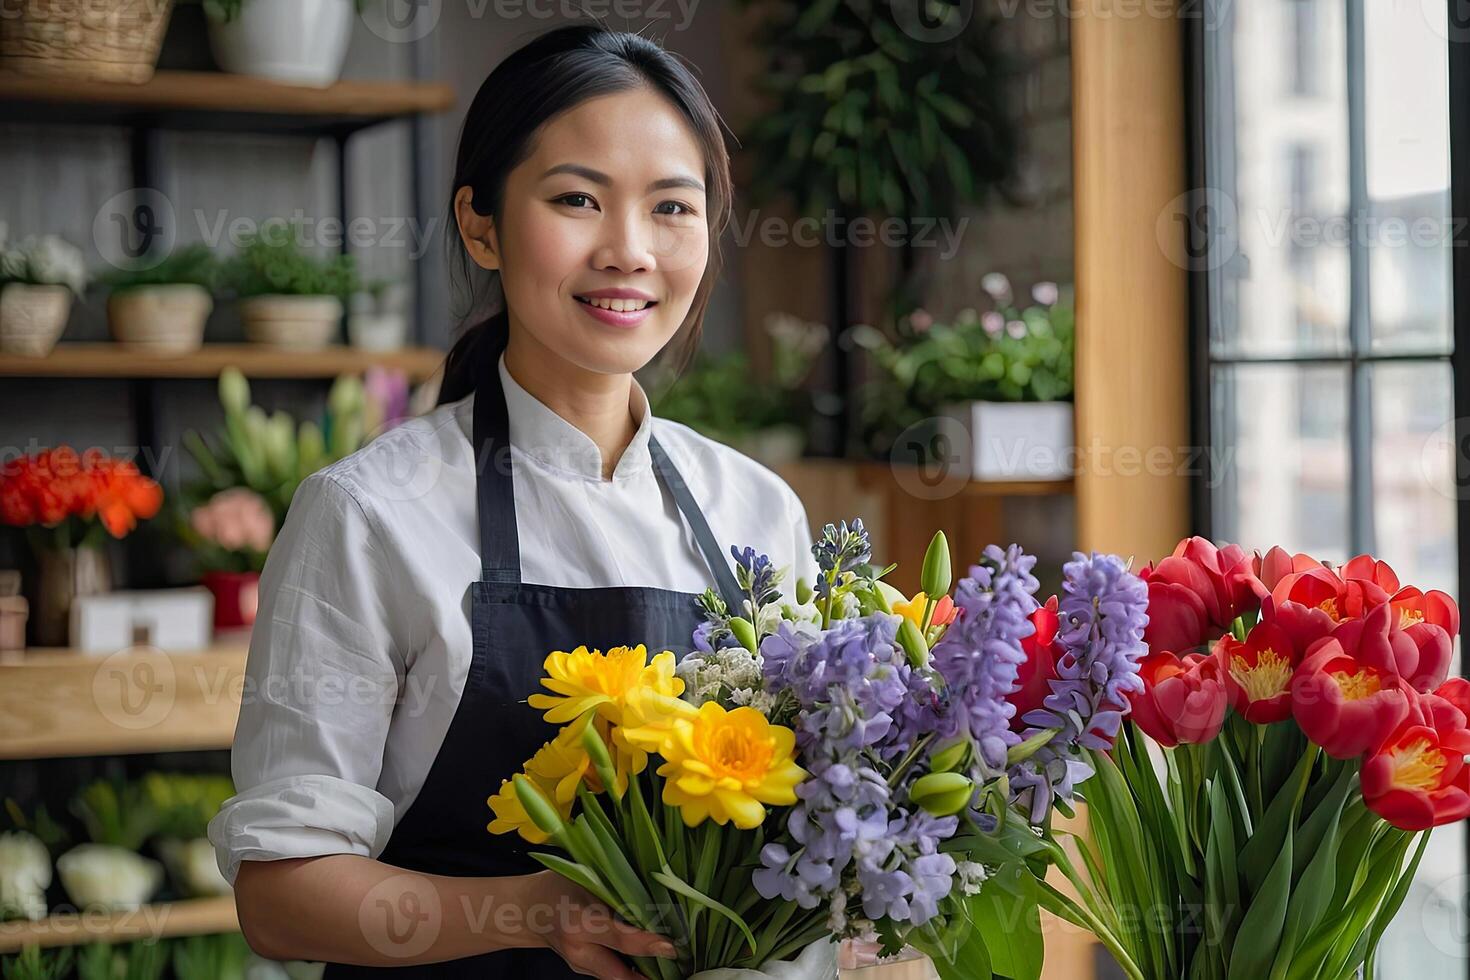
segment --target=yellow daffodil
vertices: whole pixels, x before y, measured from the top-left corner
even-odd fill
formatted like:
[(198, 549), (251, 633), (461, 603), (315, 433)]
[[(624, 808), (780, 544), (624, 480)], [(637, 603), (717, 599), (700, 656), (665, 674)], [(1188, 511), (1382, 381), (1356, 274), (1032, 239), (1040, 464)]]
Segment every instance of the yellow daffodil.
[[(917, 628), (923, 629), (923, 619), (927, 598), (926, 594), (921, 591), (914, 595), (912, 599), (891, 602), (893, 612), (912, 621)], [(951, 597), (943, 596), (936, 602), (930, 625), (935, 626), (947, 625), (955, 619), (957, 609)]]
[(667, 651), (657, 655), (649, 662), (646, 648), (641, 644), (635, 647), (613, 647), (605, 653), (580, 646), (571, 652), (555, 651), (545, 660), (542, 684), (553, 694), (532, 694), (527, 701), (534, 708), (545, 711), (545, 719), (552, 724), (565, 724), (595, 708), (600, 717), (616, 725), (623, 724), (623, 711), (628, 692), (636, 688), (647, 688), (666, 696), (676, 697), (683, 692), (683, 681), (674, 676), (675, 656)]
[(652, 729), (624, 733), (632, 740), (646, 743), (657, 740), (659, 752), (666, 761), (657, 771), (665, 779), (663, 803), (679, 808), (685, 824), (692, 827), (711, 817), (721, 825), (732, 822), (740, 829), (753, 829), (766, 817), (763, 804), (790, 805), (796, 802), (794, 787), (806, 777), (806, 772), (794, 762), (795, 739), (792, 730), (771, 724), (764, 715), (749, 706), (728, 710), (712, 700), (690, 714), (675, 719), (654, 738)]
[[(569, 818), (579, 784), (586, 780), (593, 789), (601, 789), (587, 753), (581, 744), (581, 733), (590, 716), (562, 729), (556, 738), (544, 744), (526, 764), (524, 773), (553, 804), (564, 819)], [(515, 831), (530, 843), (544, 843), (548, 837), (531, 820), (515, 792), (512, 781), (508, 779), (503, 781), (499, 791), (487, 801), (496, 818), (486, 828), (492, 833), (499, 834)]]

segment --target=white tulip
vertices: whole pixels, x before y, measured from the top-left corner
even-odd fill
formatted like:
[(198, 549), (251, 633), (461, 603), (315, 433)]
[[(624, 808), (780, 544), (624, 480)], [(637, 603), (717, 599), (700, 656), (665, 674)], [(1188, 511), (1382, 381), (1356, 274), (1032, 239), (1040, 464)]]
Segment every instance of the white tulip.
[(33, 920), (44, 918), (47, 913), (46, 890), (51, 883), (53, 874), (50, 856), (44, 844), (36, 837), (28, 832), (0, 833), (0, 919), (18, 916)]
[(130, 909), (145, 904), (162, 883), (163, 870), (160, 864), (125, 848), (99, 844), (84, 844), (73, 848), (58, 858), (56, 865), (62, 884), (73, 903), (82, 908)]

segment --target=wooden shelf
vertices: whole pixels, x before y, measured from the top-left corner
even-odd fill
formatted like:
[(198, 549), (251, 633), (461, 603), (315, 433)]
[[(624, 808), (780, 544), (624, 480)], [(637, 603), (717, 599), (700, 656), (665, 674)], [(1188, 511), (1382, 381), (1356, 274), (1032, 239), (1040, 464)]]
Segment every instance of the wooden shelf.
[(57, 947), (98, 943), (113, 943), (195, 935), (207, 935), (239, 931), (239, 924), (233, 895), (221, 896), (145, 906), (125, 912), (68, 912), (33, 921), (20, 920), (0, 923), (0, 953), (13, 953), (27, 946)]
[(44, 648), (0, 656), (0, 760), (127, 754), (168, 751), (226, 749), (231, 744), (238, 715), (247, 647), (236, 645), (195, 652), (163, 652), (151, 647), (138, 647), (107, 655)]
[(394, 81), (339, 81), (327, 87), (292, 85), (256, 77), (220, 72), (158, 71), (149, 82), (134, 84), (75, 79), (60, 79), (0, 71), (0, 117), (10, 121), (160, 126), (165, 128), (271, 132), (349, 132), (393, 119), (448, 110), (454, 103), (454, 91), (448, 84)]
[(259, 345), (210, 343), (196, 351), (180, 354), (155, 353), (130, 349), (119, 343), (61, 343), (45, 358), (0, 353), (0, 377), (131, 378), (216, 378), (226, 366), (235, 366), (249, 378), (330, 378), (342, 374), (359, 373), (372, 366), (400, 369), (416, 382), (425, 380), (440, 367), (445, 353), (432, 348), (406, 348), (396, 351), (374, 352), (346, 346), (335, 346), (313, 351), (296, 351)]

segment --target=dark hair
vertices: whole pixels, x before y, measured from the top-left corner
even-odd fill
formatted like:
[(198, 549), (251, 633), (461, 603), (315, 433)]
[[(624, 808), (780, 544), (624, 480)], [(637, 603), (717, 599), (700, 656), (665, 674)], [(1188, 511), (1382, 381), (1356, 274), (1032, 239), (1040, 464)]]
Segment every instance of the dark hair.
[[(581, 23), (549, 30), (520, 48), (499, 64), (482, 83), (468, 111), (461, 130), (446, 227), (457, 229), (454, 196), (461, 187), (470, 186), (476, 213), (501, 218), (507, 174), (530, 155), (532, 139), (547, 121), (591, 98), (645, 86), (666, 97), (687, 119), (704, 153), (710, 259), (681, 331), (685, 334), (678, 367), (686, 366), (698, 344), (704, 315), (720, 269), (719, 238), (730, 217), (732, 190), (729, 160), (717, 113), (701, 85), (681, 59), (642, 35), (614, 31), (595, 23)], [(448, 354), (438, 403), (457, 401), (474, 391), (479, 375), (505, 347), (509, 323), (497, 271), (485, 280), (500, 293), (500, 310), (467, 328)], [(474, 266), (457, 234), (445, 235), (449, 249), (456, 251), (464, 280), (471, 283)], [(471, 286), (466, 320), (476, 317), (484, 303)]]

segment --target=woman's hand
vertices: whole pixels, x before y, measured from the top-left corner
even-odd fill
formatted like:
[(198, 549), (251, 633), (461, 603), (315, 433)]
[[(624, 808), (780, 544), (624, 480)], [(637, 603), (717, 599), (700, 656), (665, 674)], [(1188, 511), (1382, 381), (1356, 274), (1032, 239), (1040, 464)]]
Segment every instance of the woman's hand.
[(558, 954), (577, 972), (604, 980), (642, 980), (641, 975), (622, 961), (617, 954), (677, 958), (677, 950), (666, 937), (638, 929), (619, 920), (608, 907), (585, 890), (557, 874), (549, 870), (526, 876), (523, 894), (525, 919), (530, 929), (543, 944)]

